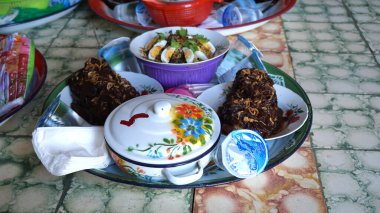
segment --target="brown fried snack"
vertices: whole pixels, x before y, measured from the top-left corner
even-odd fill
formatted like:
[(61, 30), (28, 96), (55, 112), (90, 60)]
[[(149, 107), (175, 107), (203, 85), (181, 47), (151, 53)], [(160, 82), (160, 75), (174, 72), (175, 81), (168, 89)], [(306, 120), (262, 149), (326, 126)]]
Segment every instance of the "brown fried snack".
[(68, 82), (73, 100), (71, 107), (88, 122), (93, 125), (104, 125), (107, 116), (118, 106), (124, 102), (135, 97), (139, 96), (139, 94), (129, 81), (123, 78), (111, 69), (107, 62), (102, 59), (90, 58), (85, 63), (85, 67), (74, 73), (69, 77)]
[(273, 86), (274, 83), (267, 73), (261, 70), (245, 68), (238, 71), (237, 73), (231, 89), (227, 95), (226, 100), (222, 106), (218, 110), (218, 114), (221, 120), (223, 133), (226, 134), (233, 130), (240, 129), (248, 129), (255, 130), (261, 134), (265, 138), (277, 132), (282, 124), (282, 111), (278, 106), (276, 92)]

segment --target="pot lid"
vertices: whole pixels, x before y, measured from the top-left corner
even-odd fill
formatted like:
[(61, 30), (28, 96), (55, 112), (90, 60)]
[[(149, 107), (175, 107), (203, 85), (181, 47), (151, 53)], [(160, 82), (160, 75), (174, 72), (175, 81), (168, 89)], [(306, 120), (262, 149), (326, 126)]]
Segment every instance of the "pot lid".
[(107, 118), (104, 129), (105, 136), (108, 146), (115, 152), (128, 161), (146, 164), (176, 164), (191, 161), (204, 155), (212, 150), (215, 146), (220, 134), (220, 122), (218, 116), (212, 108), (205, 104), (195, 99), (182, 95), (162, 93), (142, 96), (130, 100), (122, 104), (113, 111)]

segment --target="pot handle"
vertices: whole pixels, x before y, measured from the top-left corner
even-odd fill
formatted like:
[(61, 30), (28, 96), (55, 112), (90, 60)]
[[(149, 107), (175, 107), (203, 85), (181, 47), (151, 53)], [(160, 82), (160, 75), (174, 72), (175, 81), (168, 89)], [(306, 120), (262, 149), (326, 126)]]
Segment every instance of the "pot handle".
[(204, 168), (207, 164), (201, 160), (197, 162), (197, 168), (196, 168), (192, 171), (188, 173), (177, 176), (173, 175), (167, 168), (163, 169), (163, 173), (170, 182), (176, 185), (182, 185), (194, 182), (201, 178), (202, 177)]

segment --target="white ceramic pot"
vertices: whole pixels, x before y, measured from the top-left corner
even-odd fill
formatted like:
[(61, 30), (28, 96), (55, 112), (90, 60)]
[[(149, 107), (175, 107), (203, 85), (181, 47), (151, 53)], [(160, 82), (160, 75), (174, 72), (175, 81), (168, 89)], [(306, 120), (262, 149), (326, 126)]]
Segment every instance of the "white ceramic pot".
[(104, 128), (107, 145), (113, 159), (120, 168), (125, 171), (147, 180), (161, 180), (166, 179), (175, 184), (180, 185), (190, 183), (199, 179), (203, 174), (203, 168), (209, 163), (211, 153), (217, 145), (217, 142), (220, 135), (220, 122), (218, 116), (212, 108), (202, 102), (189, 97), (180, 95), (179, 94), (155, 94), (137, 97), (122, 104), (113, 111), (107, 118)]

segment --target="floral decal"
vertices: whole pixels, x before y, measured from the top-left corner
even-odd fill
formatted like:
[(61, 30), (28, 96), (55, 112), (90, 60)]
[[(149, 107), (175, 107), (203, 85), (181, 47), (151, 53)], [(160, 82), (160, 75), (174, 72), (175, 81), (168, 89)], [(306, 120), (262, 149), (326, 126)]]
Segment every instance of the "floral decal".
[(194, 116), (194, 117), (198, 118), (202, 117), (203, 113), (202, 109), (194, 105), (184, 104), (182, 104), (178, 106), (177, 105), (176, 109), (178, 113), (184, 115), (186, 117)]
[(305, 112), (297, 105), (289, 105), (289, 107), (290, 109), (286, 111), (285, 117), (286, 115), (286, 119), (288, 122), (288, 124), (294, 123), (298, 121), (300, 118), (299, 114)]
[(111, 156), (118, 166), (119, 168), (125, 172), (129, 173), (133, 175), (146, 180), (147, 181), (152, 181), (152, 177), (150, 176), (145, 175), (145, 172), (142, 168), (138, 167), (134, 168), (131, 166), (126, 164), (125, 161), (118, 156), (112, 152), (111, 151)]
[(158, 90), (156, 88), (149, 85), (140, 85), (141, 89), (142, 87), (141, 95), (145, 95), (152, 94), (156, 93)]
[(213, 122), (211, 118), (204, 115), (204, 111), (197, 106), (188, 103), (176, 106), (175, 111), (176, 111), (173, 122), (174, 126), (173, 131), (177, 136), (178, 141), (187, 143), (204, 145), (206, 142), (207, 136), (211, 136), (213, 132), (212, 126)]
[(194, 147), (206, 145), (206, 141), (210, 139), (213, 133), (213, 120), (211, 119), (212, 113), (211, 109), (192, 99), (181, 96), (176, 97), (186, 101), (187, 103), (180, 104), (173, 107), (171, 112), (172, 114), (172, 132), (175, 136), (175, 138), (163, 138), (161, 142), (149, 143), (147, 148), (141, 148), (137, 145), (128, 147), (127, 151), (131, 152), (135, 151), (146, 152), (146, 156), (150, 158), (162, 158), (163, 156), (167, 156), (169, 161), (187, 154), (192, 151)]

